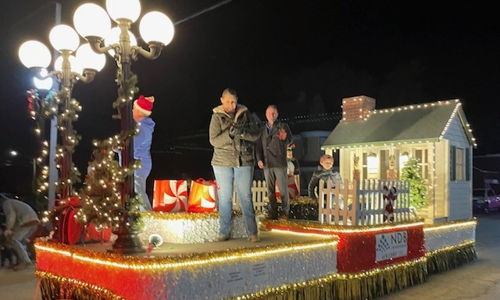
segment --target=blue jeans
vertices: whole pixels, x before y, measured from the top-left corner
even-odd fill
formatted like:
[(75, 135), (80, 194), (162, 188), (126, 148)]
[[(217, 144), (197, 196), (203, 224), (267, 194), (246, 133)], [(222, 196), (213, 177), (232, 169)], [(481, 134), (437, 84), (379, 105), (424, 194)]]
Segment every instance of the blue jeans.
[(25, 244), (25, 240), (31, 237), (38, 227), (38, 223), (30, 226), (17, 226), (12, 229), (13, 233), (11, 237), (7, 239), (7, 245), (13, 249), (16, 254), (18, 258), (18, 262), (31, 263)]
[(218, 187), (218, 208), (220, 215), (220, 236), (230, 236), (231, 231), (233, 180), (235, 184), (237, 194), (245, 221), (247, 234), (250, 236), (257, 234), (257, 228), (253, 204), (252, 201), (251, 186), (253, 178), (253, 166), (237, 167), (213, 166), (215, 176)]
[(142, 198), (143, 202), (143, 206), (140, 207), (141, 211), (147, 210), (149, 211), (153, 210), (147, 194), (146, 191), (146, 181), (147, 177), (142, 177), (135, 175), (134, 178), (134, 185), (135, 193)]

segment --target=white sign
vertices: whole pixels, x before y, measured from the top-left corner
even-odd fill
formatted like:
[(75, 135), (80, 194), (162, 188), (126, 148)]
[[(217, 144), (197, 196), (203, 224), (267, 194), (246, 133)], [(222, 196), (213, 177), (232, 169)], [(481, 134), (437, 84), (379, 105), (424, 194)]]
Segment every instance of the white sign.
[(406, 256), (408, 252), (408, 235), (407, 231), (399, 231), (390, 233), (378, 234), (376, 236), (376, 262), (378, 262), (394, 258)]

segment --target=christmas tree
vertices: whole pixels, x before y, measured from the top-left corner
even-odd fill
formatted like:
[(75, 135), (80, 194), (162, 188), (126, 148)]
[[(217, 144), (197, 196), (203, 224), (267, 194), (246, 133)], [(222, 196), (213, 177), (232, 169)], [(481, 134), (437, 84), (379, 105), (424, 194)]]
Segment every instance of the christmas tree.
[(427, 188), (421, 174), (421, 167), (417, 159), (411, 158), (406, 162), (405, 166), (402, 171), (401, 178), (402, 181), (407, 181), (410, 185), (410, 202), (413, 207), (418, 208), (423, 208), (428, 205), (426, 196), (427, 192)]
[[(125, 224), (137, 230), (142, 226), (139, 207), (141, 203), (141, 199), (137, 196), (131, 199), (124, 205), (121, 202), (121, 196), (120, 189), (122, 184), (127, 176), (131, 175), (135, 168), (137, 168), (137, 163), (130, 169), (123, 169), (115, 158), (116, 154), (123, 146), (122, 139), (117, 136), (102, 142), (93, 142), (96, 147), (93, 153), (93, 161), (90, 162), (88, 172), (85, 181), (85, 188), (81, 195), (81, 208), (77, 214), (77, 219), (84, 224), (94, 223), (98, 229), (109, 225), (115, 231), (121, 224)], [(121, 218), (128, 218), (125, 221)]]

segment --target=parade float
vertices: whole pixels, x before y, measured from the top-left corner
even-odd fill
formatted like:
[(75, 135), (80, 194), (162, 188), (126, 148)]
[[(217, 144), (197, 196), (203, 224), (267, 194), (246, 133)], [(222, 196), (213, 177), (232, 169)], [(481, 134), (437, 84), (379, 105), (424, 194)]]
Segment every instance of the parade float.
[[(215, 207), (216, 195), (209, 187), (214, 185), (201, 183), (205, 188), (196, 189), (174, 180), (155, 198), (155, 212), (139, 212), (140, 200), (133, 192), (133, 171), (138, 165), (132, 154), (135, 125), (131, 115), (132, 103), (137, 93), (137, 78), (131, 71), (131, 63), (140, 55), (150, 59), (156, 58), (173, 37), (173, 25), (167, 17), (156, 12), (145, 14), (140, 23), (141, 34), (149, 49), (139, 47), (128, 30), (141, 14), (138, 0), (107, 0), (106, 5), (108, 12), (94, 4), (83, 4), (75, 14), (75, 26), (93, 51), (101, 54), (112, 51), (117, 64), (118, 97), (114, 104), (118, 110), (122, 131), (116, 135), (96, 143), (83, 191), (72, 189), (78, 175), (70, 157), (79, 139), (71, 129), (81, 107), (70, 95), (75, 81), (90, 81), (96, 72), (87, 68), (83, 75), (71, 63), (70, 56), (78, 46), (76, 32), (68, 26), (58, 28), (53, 35), (65, 38), (53, 47), (62, 54), (61, 70), (54, 73), (63, 84), (47, 114), (58, 113), (62, 116), (59, 129), (64, 138), (58, 154), (60, 170), (59, 199), (56, 207), (45, 216), (55, 228), (51, 237), (37, 239), (35, 244), (38, 285), (43, 299), (351, 299), (372, 299), (425, 281), (434, 273), (448, 270), (474, 259), (476, 222), (471, 216), (471, 205), (466, 198), (470, 182), (472, 138), (459, 103), (449, 101), (376, 111), (372, 101), (363, 96), (344, 100), (344, 118), (323, 145), (325, 152), (340, 151), (342, 182), (321, 182), (319, 202), (291, 203), (296, 207), (307, 206), (318, 219), (266, 220), (264, 214), (267, 199), (265, 186), (260, 182), (253, 185), (253, 198), (258, 217), (261, 243), (251, 243), (246, 238), (241, 215), (234, 212), (232, 240), (216, 243), (219, 226), (219, 217)], [(410, 156), (418, 157), (429, 202), (415, 210), (414, 195), (423, 196), (397, 174)], [(151, 33), (158, 23), (171, 30), (156, 37)], [(338, 131), (347, 126), (351, 141), (340, 144), (344, 134)], [(114, 30), (103, 28), (111, 26), (108, 13), (118, 25)], [(42, 177), (40, 191), (47, 190), (47, 177)], [(116, 35), (107, 41), (102, 38), (108, 30)], [(122, 152), (120, 164), (115, 159), (116, 150)], [(397, 132), (404, 124), (413, 130)]]

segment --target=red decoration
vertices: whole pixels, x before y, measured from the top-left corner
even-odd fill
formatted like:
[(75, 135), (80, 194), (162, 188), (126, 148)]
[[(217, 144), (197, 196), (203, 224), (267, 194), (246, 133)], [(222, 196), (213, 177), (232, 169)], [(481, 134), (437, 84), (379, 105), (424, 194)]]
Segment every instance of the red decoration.
[[(268, 224), (267, 229), (277, 229), (295, 232), (320, 234), (325, 235), (335, 235), (339, 237), (339, 242), (337, 246), (337, 269), (339, 273), (361, 272), (380, 267), (412, 260), (425, 256), (423, 224), (421, 223), (410, 224), (391, 227), (373, 227), (366, 231), (353, 229), (352, 231), (335, 229), (327, 230), (323, 228), (305, 228), (299, 225), (282, 225)], [(379, 261), (376, 260), (376, 236), (380, 234), (395, 233), (398, 232), (406, 232), (407, 240), (407, 255)]]
[(110, 228), (106, 227), (98, 229), (93, 222), (89, 223), (86, 229), (84, 237), (84, 242), (88, 243), (95, 242), (106, 242), (110, 241), (112, 232)]
[(383, 186), (383, 198), (385, 201), (385, 210), (383, 218), (384, 223), (385, 222), (392, 222), (394, 221), (393, 210), (393, 204), (396, 199), (397, 201), (397, 190), (395, 187), (391, 187), (391, 189), (390, 190), (387, 186)]
[(207, 181), (201, 178), (200, 178), (192, 182), (188, 202), (188, 212), (203, 213), (213, 212), (216, 211), (217, 191), (217, 185), (215, 181)]
[(56, 201), (60, 204), (54, 209), (56, 210), (55, 215), (56, 217), (54, 226), (55, 230), (53, 236), (53, 240), (66, 244), (72, 245), (80, 241), (82, 237), (83, 231), (83, 225), (76, 221), (75, 217), (77, 210), (80, 206), (80, 197), (70, 197), (70, 198)]
[(172, 212), (185, 212), (187, 207), (187, 199), (188, 197), (187, 184), (186, 180), (155, 180), (154, 183), (153, 208), (154, 211)]
[[(294, 199), (300, 195), (299, 188), (298, 190), (298, 185), (296, 180), (296, 176), (294, 175), (288, 175), (287, 180), (288, 192), (289, 196), (289, 200), (290, 200)], [(277, 198), (281, 198), (281, 196), (277, 182), (276, 183), (276, 196)]]

